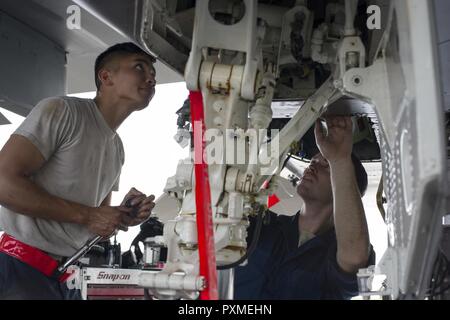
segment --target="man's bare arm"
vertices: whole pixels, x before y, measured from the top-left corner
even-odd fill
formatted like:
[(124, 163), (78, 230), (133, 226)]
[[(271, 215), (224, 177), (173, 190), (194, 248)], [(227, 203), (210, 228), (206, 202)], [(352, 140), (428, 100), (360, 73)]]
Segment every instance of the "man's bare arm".
[(351, 157), (353, 141), (352, 140), (352, 125), (351, 118), (347, 117), (336, 117), (327, 119), (328, 134), (326, 137), (320, 128), (320, 121), (316, 125), (315, 133), (318, 146), (322, 154), (329, 161), (333, 196), (334, 220), (337, 242), (337, 261), (342, 270), (349, 273), (356, 273), (360, 267), (364, 267), (368, 262), (370, 246), (369, 235), (363, 206), (357, 184)]
[(340, 267), (345, 271), (351, 273), (357, 272), (359, 268), (365, 267), (368, 261), (370, 244), (368, 230), (363, 206), (357, 185), (352, 160), (350, 158), (330, 163), (331, 177), (334, 202), (334, 219), (337, 241), (337, 261)]
[(48, 219), (61, 222), (68, 222), (86, 225), (93, 232), (105, 236), (109, 235), (112, 231), (119, 227), (121, 222), (121, 211), (116, 208), (110, 207), (104, 207), (94, 208), (60, 198), (50, 194), (31, 181), (30, 178), (46, 161), (40, 152), (27, 138), (17, 135), (12, 135), (0, 152), (0, 204), (16, 212), (33, 217)]

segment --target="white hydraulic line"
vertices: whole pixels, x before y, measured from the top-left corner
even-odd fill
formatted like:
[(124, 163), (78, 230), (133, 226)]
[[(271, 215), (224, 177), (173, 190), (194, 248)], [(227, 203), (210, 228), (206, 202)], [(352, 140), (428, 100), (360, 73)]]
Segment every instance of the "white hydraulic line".
[(205, 280), (202, 276), (179, 274), (174, 273), (172, 274), (167, 274), (159, 272), (160, 273), (152, 274), (143, 273), (139, 275), (138, 281), (138, 285), (146, 288), (163, 289), (176, 290), (199, 291), (205, 289)]

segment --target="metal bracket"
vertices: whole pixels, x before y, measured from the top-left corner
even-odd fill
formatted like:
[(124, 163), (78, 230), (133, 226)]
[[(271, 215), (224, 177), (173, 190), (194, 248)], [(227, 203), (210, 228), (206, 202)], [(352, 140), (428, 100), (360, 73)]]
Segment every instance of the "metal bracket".
[(245, 6), (245, 13), (241, 20), (235, 24), (231, 25), (224, 25), (215, 20), (210, 14), (208, 6), (209, 1), (197, 1), (196, 6), (195, 19), (191, 52), (185, 70), (185, 78), (188, 90), (197, 91), (201, 88), (198, 82), (202, 60), (202, 50), (205, 48), (212, 48), (230, 50), (242, 52), (246, 53), (246, 58), (242, 81), (241, 94), (244, 99), (253, 100), (255, 95), (255, 82), (259, 60), (259, 54), (257, 50), (256, 26), (257, 10), (257, 2), (253, 0), (244, 0)]

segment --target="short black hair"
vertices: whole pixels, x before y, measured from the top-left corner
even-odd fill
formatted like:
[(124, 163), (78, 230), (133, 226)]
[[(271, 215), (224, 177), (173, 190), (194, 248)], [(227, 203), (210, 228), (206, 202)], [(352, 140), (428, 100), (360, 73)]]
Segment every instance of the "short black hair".
[(359, 159), (356, 155), (352, 153), (352, 160), (354, 168), (356, 178), (359, 191), (360, 191), (361, 197), (363, 197), (367, 189), (368, 183), (368, 178), (367, 173), (364, 167)]
[(125, 43), (121, 43), (111, 46), (97, 57), (95, 63), (95, 83), (98, 91), (100, 88), (101, 83), (98, 77), (98, 72), (110, 61), (115, 57), (123, 55), (134, 54), (141, 54), (146, 56), (150, 59), (153, 64), (157, 60), (153, 56), (143, 50), (135, 44), (131, 42), (127, 42)]

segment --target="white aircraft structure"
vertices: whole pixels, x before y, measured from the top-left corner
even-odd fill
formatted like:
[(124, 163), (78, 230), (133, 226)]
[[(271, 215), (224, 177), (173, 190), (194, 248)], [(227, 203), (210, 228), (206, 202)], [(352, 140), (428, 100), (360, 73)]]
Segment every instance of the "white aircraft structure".
[[(133, 276), (122, 279), (147, 289), (151, 295), (160, 299), (176, 299), (217, 298), (216, 265), (219, 270), (230, 269), (244, 262), (255, 245), (246, 241), (250, 215), (261, 221), (268, 206), (267, 199), (286, 183), (279, 174), (286, 166), (295, 172), (294, 158), (311, 158), (314, 151), (313, 124), (325, 114), (352, 115), (354, 123), (355, 153), (363, 160), (382, 160), (382, 174), (378, 204), (387, 225), (388, 248), (378, 264), (358, 273), (361, 296), (379, 295), (392, 299), (423, 299), (430, 296), (430, 286), (436, 279), (435, 261), (439, 258), (446, 215), (450, 213), (448, 179), (450, 88), (450, 2), (443, 0), (313, 0), (140, 0), (130, 1), (70, 0), (20, 1), (4, 0), (0, 5), (0, 71), (0, 106), (25, 116), (35, 103), (44, 97), (93, 90), (92, 65), (96, 55), (116, 42), (133, 41), (157, 58), (158, 79), (167, 82), (184, 79), (191, 94), (190, 104), (181, 109), (176, 140), (191, 149), (191, 158), (180, 160), (174, 176), (169, 178), (155, 213), (165, 217), (163, 235), (155, 237), (152, 244), (167, 247), (167, 260), (160, 271), (133, 270)], [(386, 276), (381, 287), (372, 287), (372, 280), (379, 275)], [(203, 130), (208, 143), (205, 147), (202, 138)]]

